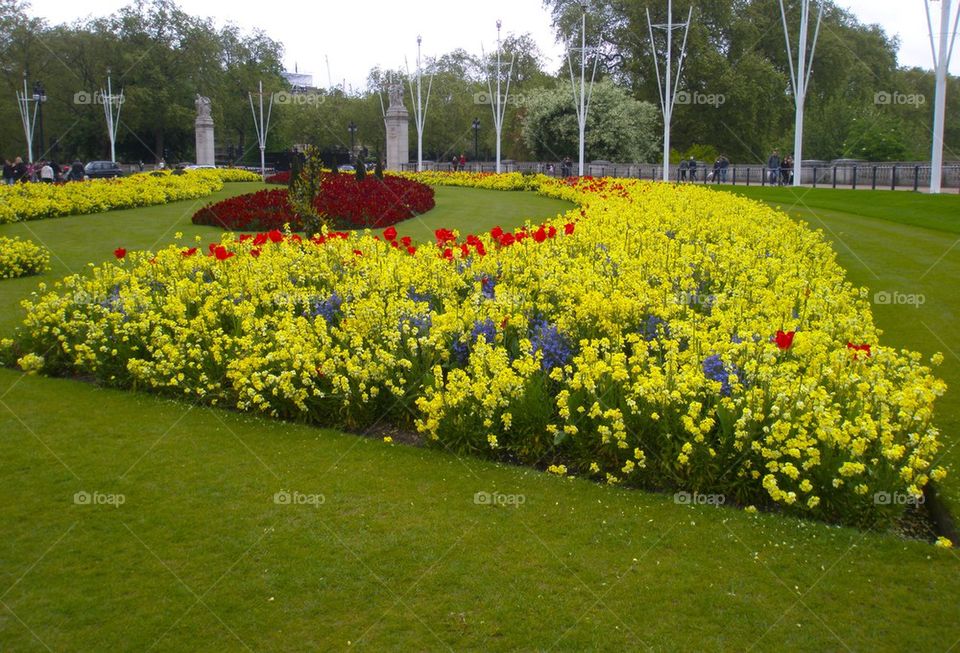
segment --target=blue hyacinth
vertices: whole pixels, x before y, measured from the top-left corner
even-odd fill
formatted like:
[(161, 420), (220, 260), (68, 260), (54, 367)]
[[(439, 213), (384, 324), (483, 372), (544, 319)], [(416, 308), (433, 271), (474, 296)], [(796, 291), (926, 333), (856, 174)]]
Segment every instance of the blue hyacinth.
[(730, 396), (732, 391), (732, 387), (729, 381), (731, 374), (735, 376), (743, 383), (744, 379), (743, 372), (734, 365), (726, 365), (719, 355), (714, 354), (706, 358), (703, 363), (703, 367), (704, 375), (709, 379), (721, 383), (721, 396)]
[(670, 338), (671, 332), (669, 325), (666, 321), (659, 317), (654, 315), (649, 315), (645, 323), (643, 330), (643, 335), (648, 342), (658, 338), (660, 335), (658, 327), (662, 326), (663, 334), (665, 338)]
[(327, 299), (320, 301), (314, 301), (313, 308), (313, 317), (321, 316), (329, 324), (333, 323), (339, 315), (343, 300), (335, 291)]
[(496, 334), (496, 327), (492, 319), (488, 318), (482, 321), (475, 321), (468, 342), (464, 342), (462, 338), (456, 338), (453, 344), (452, 351), (457, 361), (461, 364), (465, 364), (468, 358), (471, 347), (482, 337), (489, 344), (494, 343)]
[(531, 332), (530, 339), (534, 353), (538, 351), (542, 353), (541, 367), (545, 372), (549, 372), (556, 367), (562, 367), (570, 361), (572, 351), (565, 337), (561, 334), (556, 326), (541, 318), (534, 320), (531, 324)]
[(483, 297), (490, 299), (494, 299), (495, 297), (496, 278), (485, 275), (476, 278), (481, 283), (481, 290)]

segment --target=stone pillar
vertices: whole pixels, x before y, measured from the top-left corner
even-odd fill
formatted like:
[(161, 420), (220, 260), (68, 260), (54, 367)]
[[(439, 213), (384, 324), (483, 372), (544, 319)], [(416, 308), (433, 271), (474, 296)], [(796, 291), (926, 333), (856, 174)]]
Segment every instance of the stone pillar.
[(402, 96), (403, 88), (401, 84), (392, 84), (389, 88), (389, 105), (384, 118), (386, 130), (387, 147), (386, 158), (386, 170), (400, 171), (402, 165), (409, 163), (409, 114), (403, 104)]
[(210, 110), (211, 104), (209, 98), (198, 95), (196, 99), (197, 116), (195, 122), (196, 150), (196, 165), (215, 165), (214, 130), (214, 124)]

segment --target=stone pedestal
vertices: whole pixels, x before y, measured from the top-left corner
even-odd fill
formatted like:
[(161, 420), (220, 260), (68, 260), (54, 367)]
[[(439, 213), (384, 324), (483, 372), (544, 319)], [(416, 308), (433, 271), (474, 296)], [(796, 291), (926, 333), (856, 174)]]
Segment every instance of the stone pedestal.
[(403, 165), (409, 163), (409, 114), (403, 104), (402, 97), (402, 85), (396, 84), (389, 87), (390, 103), (385, 115), (386, 138), (387, 142), (386, 153), (386, 170), (400, 171)]
[(198, 95), (196, 102), (198, 115), (195, 121), (196, 153), (196, 165), (215, 165), (214, 123), (210, 113), (210, 99)]

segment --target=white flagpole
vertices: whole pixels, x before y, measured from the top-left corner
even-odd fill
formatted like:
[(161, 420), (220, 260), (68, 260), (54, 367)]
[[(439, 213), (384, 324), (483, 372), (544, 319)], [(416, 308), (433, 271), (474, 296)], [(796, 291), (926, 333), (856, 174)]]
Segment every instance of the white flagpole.
[[(663, 181), (670, 181), (670, 155), (672, 115), (679, 89), (679, 83), (685, 58), (687, 41), (690, 25), (692, 21), (692, 6), (690, 7), (687, 20), (681, 24), (674, 24), (672, 12), (672, 0), (668, 0), (668, 23), (653, 25), (647, 9), (648, 27), (657, 78), (664, 127), (663, 140), (663, 150), (662, 177)], [(653, 29), (664, 29), (666, 34), (666, 54), (664, 82), (660, 82), (660, 70), (653, 33)], [(675, 80), (673, 73), (673, 52), (672, 43), (674, 30), (684, 28), (684, 35)]]
[(951, 0), (942, 0), (939, 36), (939, 48), (936, 47), (930, 14), (930, 0), (926, 0), (926, 8), (935, 75), (934, 119), (932, 137), (930, 192), (935, 194), (942, 192), (942, 179), (944, 136), (947, 84), (947, 76), (957, 33), (957, 26), (960, 21), (960, 10), (953, 21), (953, 29), (951, 34), (950, 27), (952, 12)]
[(260, 152), (261, 166), (261, 177), (265, 182), (265, 152), (267, 135), (269, 130), (269, 125), (272, 113), (273, 96), (271, 94), (266, 118), (264, 118), (263, 108), (263, 94), (262, 81), (260, 81), (258, 93), (259, 107), (259, 120), (254, 104), (252, 93), (248, 93), (248, 97), (254, 121)]
[(801, 186), (803, 132), (804, 128), (804, 108), (806, 95), (812, 70), (812, 65), (823, 15), (823, 3), (817, 3), (819, 8), (816, 26), (810, 50), (810, 56), (807, 58), (807, 49), (809, 18), (811, 0), (802, 0), (801, 9), (801, 18), (798, 48), (798, 57), (795, 67), (790, 42), (790, 36), (785, 13), (784, 0), (779, 0), (786, 42), (792, 88), (794, 92), (795, 106), (795, 127), (793, 181), (794, 186)]
[(594, 65), (589, 90), (586, 86), (585, 76), (587, 55), (595, 48), (588, 49), (586, 45), (586, 3), (581, 3), (582, 18), (581, 31), (581, 60), (580, 64), (581, 72), (580, 78), (579, 93), (575, 82), (570, 52), (577, 48), (568, 48), (568, 63), (575, 108), (577, 112), (579, 137), (578, 149), (579, 153), (579, 160), (578, 175), (583, 177), (585, 170), (585, 127), (597, 69), (598, 58), (594, 57)]
[(28, 159), (28, 163), (33, 163), (33, 135), (36, 124), (37, 104), (34, 105), (33, 115), (31, 117), (29, 104), (32, 99), (28, 93), (26, 72), (23, 81), (24, 86), (23, 95), (17, 92), (18, 106), (23, 126), (27, 148)]

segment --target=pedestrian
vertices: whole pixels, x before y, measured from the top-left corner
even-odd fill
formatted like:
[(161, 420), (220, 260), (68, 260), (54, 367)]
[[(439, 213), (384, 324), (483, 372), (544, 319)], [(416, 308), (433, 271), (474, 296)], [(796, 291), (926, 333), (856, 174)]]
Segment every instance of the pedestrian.
[(43, 183), (53, 184), (55, 178), (54, 171), (49, 161), (42, 161), (40, 164), (39, 180)]
[(139, 171), (140, 172), (142, 173), (144, 169), (144, 162), (141, 160), (140, 159), (138, 163)]
[(679, 182), (686, 182), (689, 165), (688, 161), (686, 159), (682, 159), (679, 165)]
[(465, 171), (466, 167), (467, 160), (463, 152), (460, 156), (459, 159), (459, 168), (460, 172)]
[(68, 181), (83, 181), (85, 174), (83, 163), (77, 158), (71, 165), (68, 177)]
[(458, 166), (459, 160), (455, 154), (452, 158), (451, 163), (451, 168), (452, 172), (457, 172), (458, 170)]
[(29, 172), (27, 166), (23, 161), (21, 157), (16, 157), (13, 169), (13, 181), (26, 183), (29, 179)]
[(688, 163), (690, 179), (691, 182), (697, 182), (698, 164), (696, 160), (691, 156)]
[(720, 157), (717, 157), (714, 162), (713, 169), (711, 174), (711, 178), (714, 184), (719, 184), (720, 180), (720, 170), (721, 168)]
[(720, 166), (721, 180), (724, 185), (727, 181), (727, 175), (730, 164), (729, 158), (725, 155), (721, 155), (720, 160)]
[(768, 159), (767, 166), (767, 173), (771, 184), (777, 184), (778, 182), (780, 171), (780, 155), (778, 150), (774, 150)]
[(563, 159), (561, 166), (561, 174), (564, 178), (572, 176), (572, 159), (568, 156)]
[(794, 160), (791, 154), (786, 155), (781, 163), (781, 181), (783, 185), (792, 185), (792, 172)]
[(14, 182), (14, 165), (10, 160), (4, 159), (4, 162), (2, 170), (2, 181), (3, 185), (12, 185)]

